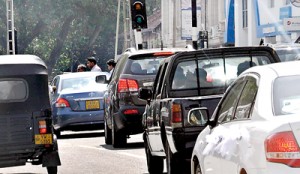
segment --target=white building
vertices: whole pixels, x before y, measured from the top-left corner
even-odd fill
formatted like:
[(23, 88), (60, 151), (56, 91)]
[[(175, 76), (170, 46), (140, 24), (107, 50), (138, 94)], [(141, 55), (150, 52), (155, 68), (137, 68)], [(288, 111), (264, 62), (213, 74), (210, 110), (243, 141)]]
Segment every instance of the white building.
[[(245, 46), (258, 45), (261, 38), (264, 39), (265, 43), (289, 43), (293, 42), (300, 36), (300, 1), (293, 5), (290, 2), (290, 0), (227, 0), (229, 3), (234, 1), (234, 6), (229, 7), (228, 10), (234, 8), (234, 18), (235, 29), (234, 33), (236, 46)], [(299, 5), (298, 7), (294, 5)]]
[[(162, 36), (165, 47), (181, 47), (192, 43), (192, 25), (191, 4), (191, 0), (161, 0), (162, 22)], [(225, 21), (225, 0), (197, 0), (197, 32), (205, 30), (209, 31), (209, 47), (217, 47), (224, 44), (223, 42)]]
[[(198, 20), (197, 29), (198, 31), (207, 30), (209, 36), (208, 41), (209, 47), (232, 46), (247, 46), (258, 45), (263, 38), (265, 43), (287, 43), (294, 42), (300, 35), (300, 0), (294, 0), (295, 4), (291, 4), (289, 0), (197, 0)], [(191, 10), (187, 13), (188, 8), (183, 6), (191, 5), (191, 0), (161, 0), (162, 22), (162, 37), (165, 47), (180, 47), (192, 43), (191, 38), (185, 36), (188, 34), (192, 34), (191, 17)]]

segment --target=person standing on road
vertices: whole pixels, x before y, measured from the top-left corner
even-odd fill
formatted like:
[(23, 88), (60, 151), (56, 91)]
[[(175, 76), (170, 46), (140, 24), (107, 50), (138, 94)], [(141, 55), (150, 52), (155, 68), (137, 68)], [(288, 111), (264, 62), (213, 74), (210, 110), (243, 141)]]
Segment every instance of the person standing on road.
[(116, 63), (114, 59), (110, 59), (106, 62), (107, 64), (110, 75), (112, 75), (113, 72), (116, 65)]
[(87, 60), (87, 65), (89, 69), (93, 72), (94, 71), (98, 71), (102, 72), (101, 68), (97, 65), (97, 61), (96, 61), (95, 57), (88, 57)]

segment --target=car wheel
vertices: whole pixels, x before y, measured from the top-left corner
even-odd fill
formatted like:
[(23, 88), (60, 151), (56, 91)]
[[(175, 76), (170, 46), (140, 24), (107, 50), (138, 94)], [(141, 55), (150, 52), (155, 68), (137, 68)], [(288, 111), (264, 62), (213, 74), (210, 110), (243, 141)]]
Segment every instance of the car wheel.
[(197, 164), (197, 167), (195, 169), (195, 174), (202, 174), (200, 164)]
[(57, 137), (58, 138), (62, 137), (61, 136), (61, 131), (59, 130), (55, 130), (54, 128), (54, 133)]
[(165, 150), (166, 154), (166, 158), (167, 172), (169, 174), (178, 174), (182, 173), (182, 167), (179, 167), (183, 165), (184, 164), (180, 164), (179, 160), (180, 159), (175, 156), (177, 155), (172, 154), (171, 150), (168, 143), (166, 141), (166, 146), (165, 144), (166, 149)]
[(156, 156), (152, 156), (152, 155), (148, 146), (146, 142), (145, 144), (145, 150), (147, 159), (147, 163), (148, 169), (149, 174), (161, 174), (163, 171), (164, 164), (163, 162), (163, 158)]
[(107, 145), (111, 145), (112, 143), (112, 131), (108, 126), (106, 121), (104, 118), (104, 126), (105, 138), (105, 142)]
[(47, 173), (50, 174), (57, 174), (58, 169), (57, 168), (59, 167), (55, 166), (50, 166), (52, 167), (47, 167)]
[(122, 133), (124, 132), (118, 131), (117, 133), (115, 126), (114, 119), (112, 119), (112, 144), (114, 148), (123, 147), (126, 145), (127, 141), (126, 134)]

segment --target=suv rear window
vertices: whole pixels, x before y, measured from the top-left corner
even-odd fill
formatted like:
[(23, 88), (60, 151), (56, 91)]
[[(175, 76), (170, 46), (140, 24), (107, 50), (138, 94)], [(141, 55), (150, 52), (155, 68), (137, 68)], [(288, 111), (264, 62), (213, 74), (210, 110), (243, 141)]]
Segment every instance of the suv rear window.
[(267, 56), (252, 56), (254, 57), (246, 56), (240, 56), (238, 57), (226, 57), (225, 59), (222, 57), (214, 57), (211, 59), (203, 59), (183, 61), (178, 64), (175, 70), (174, 76), (172, 80), (171, 90), (181, 90), (196, 89), (200, 89), (200, 95), (204, 95), (223, 94), (228, 85), (236, 79), (238, 75), (248, 68), (254, 66), (268, 64), (271, 62)]
[(1, 80), (0, 83), (0, 102), (3, 103), (26, 101), (28, 94), (28, 87), (26, 81), (19, 79), (9, 79), (5, 80)]
[(157, 71), (158, 71), (159, 65), (162, 60), (168, 56), (157, 56), (159, 57), (147, 56), (149, 57), (135, 58), (129, 59), (126, 65), (126, 67), (124, 73), (124, 74), (141, 75), (156, 75)]

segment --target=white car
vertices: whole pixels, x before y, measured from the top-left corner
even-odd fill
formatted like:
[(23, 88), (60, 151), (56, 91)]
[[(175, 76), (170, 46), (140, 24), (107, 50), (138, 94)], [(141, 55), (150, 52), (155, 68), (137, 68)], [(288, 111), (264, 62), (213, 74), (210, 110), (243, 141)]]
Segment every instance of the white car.
[[(191, 174), (284, 174), (299, 174), (300, 172), (300, 81), (300, 61), (291, 61), (293, 62), (278, 63), (250, 68), (241, 74), (230, 86), (211, 117), (207, 122), (207, 126), (199, 135), (193, 150), (191, 161)], [(207, 120), (208, 112), (206, 108), (198, 108), (189, 113), (189, 122), (195, 122), (195, 119)]]

